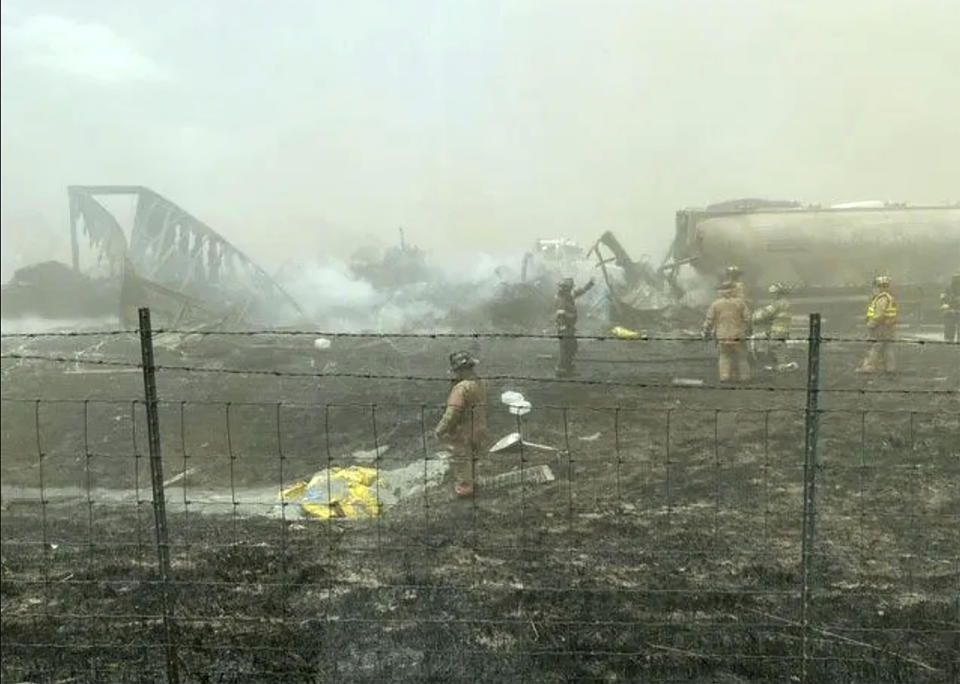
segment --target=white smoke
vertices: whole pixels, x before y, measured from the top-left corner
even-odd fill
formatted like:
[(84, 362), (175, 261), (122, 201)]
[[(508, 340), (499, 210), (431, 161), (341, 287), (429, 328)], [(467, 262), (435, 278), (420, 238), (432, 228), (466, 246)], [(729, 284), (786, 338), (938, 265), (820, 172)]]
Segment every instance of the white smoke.
[(330, 330), (360, 332), (442, 331), (461, 326), (475, 314), (478, 327), (483, 322), (482, 307), (498, 295), (499, 283), (517, 277), (518, 269), (509, 269), (507, 261), (483, 254), (473, 255), (458, 262), (447, 260), (438, 265), (430, 264), (426, 276), (419, 282), (409, 282), (390, 287), (375, 288), (371, 283), (355, 275), (346, 263), (333, 260), (306, 262), (285, 267), (278, 276), (281, 285), (298, 301), (311, 325)]

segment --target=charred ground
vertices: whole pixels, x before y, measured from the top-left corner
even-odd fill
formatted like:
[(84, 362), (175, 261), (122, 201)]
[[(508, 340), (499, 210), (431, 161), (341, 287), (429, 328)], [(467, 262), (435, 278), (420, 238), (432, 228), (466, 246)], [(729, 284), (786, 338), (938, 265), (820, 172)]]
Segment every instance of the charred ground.
[[(790, 680), (801, 673), (800, 587), (804, 385), (802, 372), (761, 378), (749, 389), (714, 389), (711, 348), (695, 341), (583, 342), (578, 383), (550, 382), (552, 340), (520, 339), (459, 340), (335, 338), (329, 352), (314, 353), (310, 337), (207, 337), (158, 347), (158, 364), (261, 372), (265, 375), (165, 370), (159, 375), (165, 474), (196, 470), (167, 490), (175, 585), (173, 610), (181, 669), (189, 681), (467, 680), (760, 682)], [(153, 533), (140, 377), (135, 369), (16, 360), (3, 360), (3, 678), (38, 680), (162, 679), (164, 640)], [(956, 676), (960, 532), (960, 405), (957, 398), (957, 348), (904, 344), (899, 377), (866, 381), (852, 373), (863, 344), (833, 342), (825, 346), (820, 465), (817, 475), (817, 527), (807, 667), (810, 681), (939, 682)], [(252, 488), (273, 488), (329, 465), (353, 464), (352, 452), (390, 444), (378, 466), (385, 469), (433, 457), (438, 447), (429, 436), (447, 387), (442, 378), (446, 351), (475, 344), (486, 375), (524, 378), (490, 380), (492, 437), (518, 429), (516, 419), (495, 402), (504, 389), (520, 390), (535, 406), (521, 426), (527, 438), (562, 450), (489, 457), (478, 464), (482, 475), (546, 463), (557, 477), (554, 482), (485, 490), (472, 502), (454, 501), (444, 486), (387, 509), (378, 520), (325, 523), (253, 516), (241, 506), (225, 516), (203, 508), (219, 492), (239, 501)], [(135, 362), (139, 353), (132, 335), (98, 339), (5, 340), (4, 352), (69, 357), (76, 351)], [(676, 377), (703, 378), (707, 387), (673, 387)], [(402, 376), (406, 379), (343, 377), (347, 373)]]

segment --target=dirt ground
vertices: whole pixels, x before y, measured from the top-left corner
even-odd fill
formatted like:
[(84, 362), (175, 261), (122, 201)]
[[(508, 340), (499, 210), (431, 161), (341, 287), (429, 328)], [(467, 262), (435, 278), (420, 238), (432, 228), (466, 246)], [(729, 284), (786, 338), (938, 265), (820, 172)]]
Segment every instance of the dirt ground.
[[(164, 679), (164, 643), (172, 639), (183, 680), (204, 682), (307, 681), (785, 682), (891, 682), (956, 682), (960, 662), (960, 399), (960, 349), (938, 345), (902, 345), (897, 377), (867, 379), (853, 373), (864, 344), (831, 342), (824, 349), (815, 540), (811, 553), (809, 631), (801, 628), (805, 345), (790, 347), (797, 372), (763, 376), (740, 388), (716, 388), (712, 347), (700, 341), (583, 341), (576, 382), (552, 382), (554, 339), (334, 338), (328, 351), (314, 351), (312, 337), (256, 336), (157, 340), (164, 478), (190, 473), (166, 488), (173, 580), (167, 603), (174, 620), (165, 631), (155, 548), (141, 376), (136, 368), (4, 359), (2, 369), (2, 674), (4, 681), (153, 681)], [(526, 439), (559, 449), (484, 456), (477, 464), (479, 476), (548, 464), (556, 480), (481, 491), (474, 501), (454, 500), (448, 484), (389, 507), (374, 521), (305, 522), (272, 505), (259, 516), (243, 496), (303, 478), (324, 467), (356, 464), (353, 452), (390, 445), (376, 465), (384, 470), (434, 457), (440, 446), (430, 436), (446, 392), (445, 355), (460, 346), (476, 352), (489, 385), (491, 438), (521, 429)], [(106, 338), (4, 339), (3, 352), (137, 361), (140, 349), (132, 335)], [(498, 401), (505, 389), (521, 391), (534, 405), (520, 423)], [(169, 366), (200, 367), (221, 372), (173, 371)], [(673, 384), (676, 379), (703, 380), (703, 386)]]

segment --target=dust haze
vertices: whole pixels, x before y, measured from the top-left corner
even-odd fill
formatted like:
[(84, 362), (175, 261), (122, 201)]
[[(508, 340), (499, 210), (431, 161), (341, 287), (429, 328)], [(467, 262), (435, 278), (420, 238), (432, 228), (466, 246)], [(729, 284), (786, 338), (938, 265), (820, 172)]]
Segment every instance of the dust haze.
[(461, 251), (500, 254), (527, 247), (535, 238), (563, 235), (588, 244), (604, 230), (614, 230), (636, 251), (660, 257), (670, 242), (675, 209), (741, 196), (788, 198), (812, 203), (868, 199), (921, 202), (957, 201), (960, 175), (960, 45), (956, 2), (781, 2), (755, 1), (645, 2), (163, 3), (11, 1), (2, 4), (2, 279), (18, 267), (44, 258), (70, 261), (65, 185), (108, 183), (143, 184), (171, 197), (270, 269), (301, 259), (346, 254), (365, 242), (392, 243), (401, 224), (411, 241), (442, 257)]

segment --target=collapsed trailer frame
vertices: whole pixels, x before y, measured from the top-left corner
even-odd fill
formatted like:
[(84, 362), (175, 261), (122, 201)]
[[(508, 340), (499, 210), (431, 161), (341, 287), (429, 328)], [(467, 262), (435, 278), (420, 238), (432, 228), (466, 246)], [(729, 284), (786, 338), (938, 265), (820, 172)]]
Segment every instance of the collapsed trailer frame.
[[(270, 319), (282, 310), (302, 316), (300, 306), (275, 280), (241, 251), (205, 223), (149, 188), (135, 185), (68, 186), (73, 269), (80, 271), (80, 237), (81, 230), (109, 264), (111, 275), (119, 277), (125, 288), (131, 284), (134, 290), (151, 290), (179, 300), (181, 305), (189, 305), (222, 314), (228, 312), (237, 318)], [(133, 197), (137, 203), (129, 241), (117, 219), (97, 198), (107, 195)], [(147, 302), (125, 302), (131, 305), (141, 305)]]

